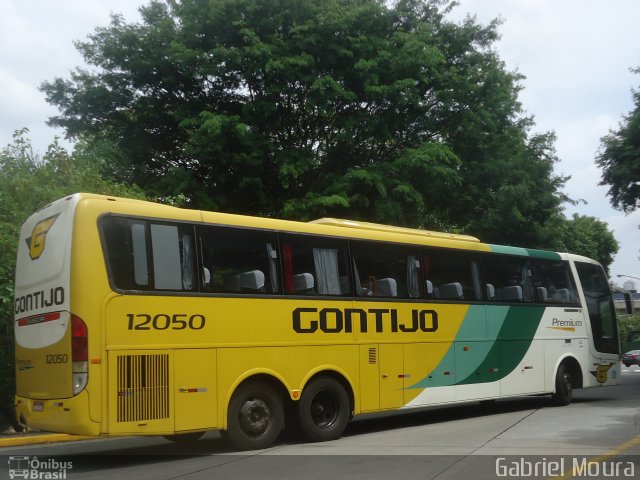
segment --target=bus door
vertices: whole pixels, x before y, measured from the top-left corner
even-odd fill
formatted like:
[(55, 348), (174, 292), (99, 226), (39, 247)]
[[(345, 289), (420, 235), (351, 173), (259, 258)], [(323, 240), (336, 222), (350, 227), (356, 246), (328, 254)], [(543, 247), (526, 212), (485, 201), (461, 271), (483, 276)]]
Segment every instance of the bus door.
[(389, 409), (402, 407), (404, 403), (404, 371), (403, 350), (404, 346), (401, 344), (379, 344), (379, 365), (380, 387), (380, 409)]
[(362, 412), (368, 412), (402, 407), (404, 403), (403, 352), (404, 345), (400, 344), (367, 344), (360, 346), (360, 374), (361, 378), (360, 393), (360, 408)]
[(216, 380), (214, 372), (216, 372), (216, 349), (182, 349), (174, 351), (175, 403), (175, 428), (177, 432), (181, 431), (206, 428), (213, 428), (217, 427)]
[(598, 384), (612, 383), (619, 378), (619, 363), (620, 347), (616, 319), (615, 309), (610, 287), (607, 281), (604, 271), (600, 265), (584, 262), (576, 261), (575, 265), (582, 288), (592, 334), (590, 344), (591, 352), (599, 364), (593, 373)]

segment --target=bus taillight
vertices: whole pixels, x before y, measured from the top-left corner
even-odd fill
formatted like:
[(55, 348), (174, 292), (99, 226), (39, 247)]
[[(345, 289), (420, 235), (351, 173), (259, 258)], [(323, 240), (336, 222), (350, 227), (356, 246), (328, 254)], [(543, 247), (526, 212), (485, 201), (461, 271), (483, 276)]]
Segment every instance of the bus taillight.
[(72, 315), (71, 318), (72, 342), (72, 360), (73, 382), (73, 387), (74, 395), (78, 394), (86, 387), (88, 376), (88, 328), (83, 320), (76, 316)]

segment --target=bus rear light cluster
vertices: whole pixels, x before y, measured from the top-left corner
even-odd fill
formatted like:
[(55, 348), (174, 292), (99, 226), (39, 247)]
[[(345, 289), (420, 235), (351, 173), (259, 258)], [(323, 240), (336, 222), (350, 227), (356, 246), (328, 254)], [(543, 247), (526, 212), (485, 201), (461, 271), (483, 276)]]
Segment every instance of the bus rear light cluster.
[(84, 321), (75, 315), (71, 315), (71, 322), (72, 344), (72, 371), (73, 391), (74, 395), (78, 394), (86, 387), (88, 379), (88, 329)]

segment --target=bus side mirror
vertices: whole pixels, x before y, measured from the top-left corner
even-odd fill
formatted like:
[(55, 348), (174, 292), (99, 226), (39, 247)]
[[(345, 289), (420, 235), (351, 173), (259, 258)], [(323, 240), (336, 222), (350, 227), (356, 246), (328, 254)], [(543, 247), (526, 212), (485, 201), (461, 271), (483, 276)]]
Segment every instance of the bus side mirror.
[(620, 288), (614, 287), (614, 291), (623, 295), (625, 304), (625, 313), (631, 316), (634, 312), (634, 308), (633, 299), (631, 294), (632, 293), (628, 291)]
[(630, 292), (626, 292), (624, 296), (625, 298), (626, 312), (630, 315), (634, 313), (634, 306), (632, 297)]

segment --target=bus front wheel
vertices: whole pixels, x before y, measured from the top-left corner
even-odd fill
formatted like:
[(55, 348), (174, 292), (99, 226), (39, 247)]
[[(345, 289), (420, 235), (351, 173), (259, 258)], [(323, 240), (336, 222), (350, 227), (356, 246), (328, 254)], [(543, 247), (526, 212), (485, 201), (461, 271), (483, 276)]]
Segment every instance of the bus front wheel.
[(561, 364), (556, 372), (555, 385), (555, 393), (552, 394), (552, 399), (553, 403), (559, 406), (564, 406), (570, 404), (572, 400), (573, 380), (569, 370), (565, 364)]
[(349, 396), (342, 384), (331, 377), (320, 377), (310, 382), (304, 389), (297, 405), (297, 417), (299, 429), (306, 439), (314, 442), (334, 440), (340, 437), (346, 427), (351, 415)]
[(260, 381), (251, 381), (239, 386), (232, 396), (228, 409), (227, 422), (228, 423), (226, 432), (223, 436), (230, 442), (233, 447), (239, 450), (254, 450), (268, 448), (277, 438), (284, 426), (284, 418), (282, 400), (273, 387), (267, 383)]

